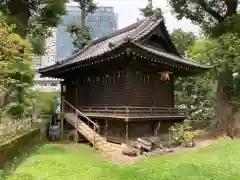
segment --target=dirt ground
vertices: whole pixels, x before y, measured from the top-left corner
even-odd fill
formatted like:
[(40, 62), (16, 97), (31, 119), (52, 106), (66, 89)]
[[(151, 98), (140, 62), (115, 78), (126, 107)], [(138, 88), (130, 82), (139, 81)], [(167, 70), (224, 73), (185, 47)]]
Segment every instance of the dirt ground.
[[(131, 165), (135, 163), (139, 160), (145, 158), (147, 158), (147, 156), (141, 155), (134, 157), (130, 157), (122, 154), (122, 150), (121, 145), (116, 144), (112, 144), (113, 151), (110, 153), (106, 154), (102, 153), (102, 155), (107, 161), (112, 163), (114, 164)], [(161, 156), (165, 156), (178, 154), (185, 153), (197, 150), (201, 148), (207, 147), (215, 143), (220, 139), (210, 139), (208, 140), (197, 140), (196, 142), (196, 146), (193, 148), (187, 148), (179, 147), (173, 148), (174, 150), (174, 152), (169, 154), (163, 155)], [(64, 142), (56, 143), (60, 146), (66, 148), (77, 148), (77, 145), (74, 145), (73, 147), (73, 143), (70, 143), (66, 141), (67, 142)]]
[[(107, 160), (114, 164), (121, 164), (130, 165), (136, 163), (136, 161), (141, 160), (139, 159), (147, 158), (146, 156), (142, 155), (140, 155), (136, 157), (130, 157), (122, 154), (122, 151), (121, 146), (120, 148), (116, 148), (116, 151), (115, 151), (109, 156), (104, 155), (104, 158), (105, 156)], [(174, 152), (169, 154), (163, 155), (162, 156), (172, 155), (177, 154), (185, 153), (200, 149), (201, 148), (207, 147), (211, 145), (212, 145), (217, 142), (217, 139), (213, 139), (209, 140), (200, 140), (196, 141), (196, 146), (193, 148), (187, 148), (179, 147), (173, 148)]]

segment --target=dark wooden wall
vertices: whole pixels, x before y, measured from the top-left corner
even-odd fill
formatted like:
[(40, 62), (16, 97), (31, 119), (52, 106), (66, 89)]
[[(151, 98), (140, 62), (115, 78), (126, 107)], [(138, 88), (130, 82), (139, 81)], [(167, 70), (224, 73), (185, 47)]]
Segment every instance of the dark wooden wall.
[(145, 137), (143, 136), (148, 137), (153, 136), (154, 121), (140, 121), (136, 122), (129, 122), (129, 139), (135, 139), (139, 137)]
[(119, 120), (115, 120), (113, 121), (109, 120), (108, 123), (107, 137), (109, 141), (116, 142), (120, 142), (118, 143), (125, 142), (126, 138), (126, 122)]
[(133, 106), (144, 106), (153, 107), (151, 106), (159, 107), (170, 106), (174, 106), (174, 101), (173, 82), (173, 78), (169, 81), (163, 81), (159, 75), (151, 75), (141, 72), (138, 71), (131, 68), (128, 68), (128, 75), (126, 81), (127, 96), (128, 96), (126, 100), (128, 105)]
[(65, 87), (65, 92), (63, 93), (65, 100), (66, 100), (71, 104), (75, 106), (76, 104), (76, 98), (77, 100), (76, 93), (76, 81), (73, 77), (73, 79), (66, 79), (63, 84)]
[(119, 71), (114, 73), (97, 76), (83, 76), (81, 75), (67, 79), (65, 83), (66, 87), (65, 99), (71, 103), (79, 108), (83, 106), (125, 106), (162, 107), (170, 107), (174, 106), (173, 78), (169, 81), (165, 81), (161, 80), (159, 75), (152, 75), (139, 71), (133, 69), (128, 67)]
[(125, 83), (125, 79), (126, 79), (124, 71), (120, 71), (115, 73), (99, 76), (86, 77), (81, 79), (79, 77), (78, 82), (79, 82), (78, 89), (78, 107), (85, 106), (113, 106), (111, 105), (118, 106), (122, 106), (124, 105)]

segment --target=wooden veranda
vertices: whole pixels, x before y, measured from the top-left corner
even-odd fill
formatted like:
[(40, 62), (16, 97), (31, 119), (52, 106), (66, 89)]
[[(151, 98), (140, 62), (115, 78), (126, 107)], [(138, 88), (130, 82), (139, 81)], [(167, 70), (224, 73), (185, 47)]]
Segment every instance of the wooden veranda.
[[(113, 118), (122, 119), (126, 121), (134, 121), (144, 119), (154, 120), (157, 119), (163, 119), (167, 120), (169, 117), (169, 119), (178, 118), (186, 118), (187, 116), (187, 109), (168, 107), (140, 107), (120, 106), (86, 106), (79, 109), (79, 110), (87, 116), (91, 118)], [(65, 112), (71, 112), (71, 108), (66, 107)]]

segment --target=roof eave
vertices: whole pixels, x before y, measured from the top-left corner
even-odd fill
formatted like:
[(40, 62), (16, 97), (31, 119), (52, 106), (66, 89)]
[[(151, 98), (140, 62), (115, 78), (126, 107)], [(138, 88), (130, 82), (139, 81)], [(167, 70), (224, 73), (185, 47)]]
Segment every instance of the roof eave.
[[(156, 56), (158, 56), (166, 58), (177, 62), (178, 63), (184, 64), (193, 68), (198, 68), (203, 70), (206, 69), (206, 70), (212, 68), (210, 67), (205, 65), (201, 65), (200, 63), (190, 60), (178, 57), (179, 56), (176, 56), (163, 52), (158, 51), (158, 52), (162, 54), (155, 53), (157, 52), (154, 52), (158, 50), (154, 49), (151, 50), (153, 51), (149, 51), (150, 47), (147, 47), (141, 44), (137, 43), (132, 43), (135, 47), (139, 48), (146, 51), (146, 52), (154, 54)], [(168, 54), (168, 56), (167, 56), (164, 54)]]

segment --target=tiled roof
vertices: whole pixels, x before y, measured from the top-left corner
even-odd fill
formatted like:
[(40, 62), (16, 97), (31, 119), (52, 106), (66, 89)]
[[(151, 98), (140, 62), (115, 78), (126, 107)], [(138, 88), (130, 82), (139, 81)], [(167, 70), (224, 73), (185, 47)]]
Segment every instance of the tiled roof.
[(99, 56), (105, 53), (113, 50), (120, 46), (126, 42), (131, 41), (131, 42), (135, 42), (142, 38), (155, 28), (155, 27), (159, 25), (162, 20), (155, 20), (151, 17), (138, 22), (131, 25), (127, 27), (117, 31), (107, 36), (94, 41), (88, 45), (83, 49), (74, 55), (68, 58), (57, 64), (41, 69), (40, 68), (40, 72), (45, 69), (48, 70), (58, 68), (72, 64)]
[[(153, 21), (152, 18), (148, 18), (144, 20), (143, 20), (116, 32), (98, 40), (97, 40), (90, 44), (76, 55), (74, 59), (70, 57), (65, 63), (62, 64), (66, 65), (71, 64), (77, 62), (95, 57), (96, 57), (112, 50), (118, 47), (127, 41), (135, 42), (136, 41), (140, 39), (146, 35), (159, 24), (162, 20)], [(109, 44), (110, 43), (114, 46), (110, 46)]]
[[(116, 31), (109, 35), (94, 41), (88, 45), (80, 51), (74, 55), (66, 59), (51, 66), (44, 68), (40, 69), (39, 72), (42, 73), (75, 64), (76, 63), (86, 61), (95, 58), (104, 54), (112, 51), (124, 44), (128, 42), (132, 43), (145, 50), (146, 51), (154, 53), (157, 55), (163, 56), (176, 61), (194, 66), (196, 67), (203, 68), (202, 66), (197, 64), (198, 63), (186, 62), (189, 60), (183, 60), (180, 56), (168, 54), (156, 49), (155, 50), (149, 47), (137, 43), (141, 40), (141, 39), (145, 37), (155, 29), (159, 25), (160, 25), (163, 19), (155, 20), (154, 17), (150, 17), (143, 20), (137, 22), (127, 27), (120, 30)], [(171, 40), (163, 22), (165, 33), (167, 34), (166, 37), (171, 47), (175, 48)]]

